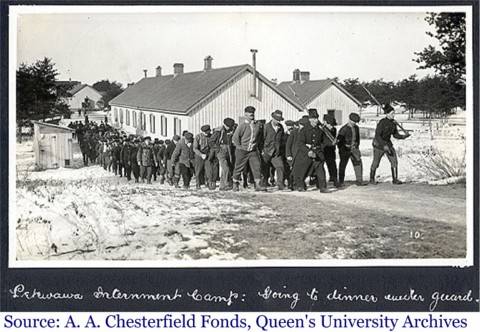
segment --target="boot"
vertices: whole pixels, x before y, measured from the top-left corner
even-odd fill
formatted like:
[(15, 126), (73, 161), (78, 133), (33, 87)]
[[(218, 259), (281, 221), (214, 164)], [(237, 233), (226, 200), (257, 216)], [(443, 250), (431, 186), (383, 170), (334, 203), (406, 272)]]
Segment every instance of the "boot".
[(171, 177), (168, 177), (167, 182), (171, 187), (173, 185), (173, 181)]
[(256, 184), (255, 189), (255, 191), (259, 191), (266, 192), (267, 190), (267, 188), (263, 185), (261, 180), (255, 180)]
[(209, 189), (213, 191), (214, 190), (216, 189), (216, 183), (215, 181), (211, 181), (209, 185)]
[(201, 189), (201, 186), (199, 182), (197, 182), (196, 185), (196, 189), (199, 190)]
[(165, 178), (162, 174), (162, 176), (160, 176), (160, 184), (164, 184), (165, 180)]
[(392, 183), (396, 185), (400, 185), (404, 183), (398, 179), (398, 167), (393, 167), (391, 168), (392, 176)]
[(358, 186), (362, 186), (367, 185), (367, 184), (363, 182), (363, 169), (362, 165), (356, 165), (358, 166), (354, 166), (354, 170), (356, 179), (356, 183)]
[(370, 184), (376, 185), (378, 183), (375, 180), (375, 176), (376, 170), (371, 169), (370, 172)]
[(240, 191), (239, 190), (240, 183), (238, 181), (234, 181), (232, 191), (236, 192)]

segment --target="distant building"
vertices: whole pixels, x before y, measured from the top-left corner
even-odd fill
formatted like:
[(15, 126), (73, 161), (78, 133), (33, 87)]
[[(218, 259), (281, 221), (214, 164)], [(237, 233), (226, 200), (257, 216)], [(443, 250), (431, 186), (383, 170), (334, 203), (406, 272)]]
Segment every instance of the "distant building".
[(98, 108), (97, 103), (102, 99), (102, 94), (96, 90), (92, 87), (86, 84), (77, 84), (67, 91), (67, 95), (65, 99), (71, 110), (74, 111), (82, 108), (82, 104), (85, 100), (87, 97), (93, 108)]
[(184, 129), (198, 134), (202, 125), (209, 124), (213, 127), (222, 125), (224, 118), (230, 117), (238, 121), (243, 114), (245, 106), (252, 105), (257, 109), (256, 118), (270, 120), (272, 112), (278, 109), (282, 111), (285, 119), (297, 120), (303, 114), (303, 107), (294, 99), (279, 89), (251, 66), (247, 64), (222, 68), (212, 68), (212, 58), (209, 56), (204, 59), (204, 68), (200, 71), (184, 73), (184, 66), (180, 63), (174, 64), (173, 75), (162, 75), (161, 67), (157, 67), (155, 77), (145, 77), (135, 84), (129, 85), (125, 91), (110, 101), (110, 123), (115, 126), (121, 128), (127, 132), (161, 138), (170, 138), (175, 134), (181, 134)]
[(361, 103), (338, 83), (331, 79), (317, 80), (310, 80), (310, 73), (297, 69), (293, 71), (293, 77), (292, 81), (281, 82), (277, 87), (284, 93), (302, 105), (305, 109), (312, 108), (316, 108), (321, 117), (325, 114), (329, 114), (334, 115), (339, 125), (347, 122), (349, 114), (353, 112), (358, 113), (361, 106)]

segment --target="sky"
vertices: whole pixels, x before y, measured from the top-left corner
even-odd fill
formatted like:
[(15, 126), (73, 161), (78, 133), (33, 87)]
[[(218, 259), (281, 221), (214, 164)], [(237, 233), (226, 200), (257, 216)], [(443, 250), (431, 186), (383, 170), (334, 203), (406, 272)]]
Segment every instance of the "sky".
[(436, 41), (424, 33), (431, 28), (424, 19), (427, 13), (309, 12), (232, 12), (109, 13), (45, 14), (19, 14), (17, 23), (17, 68), (20, 63), (31, 63), (44, 57), (52, 58), (60, 74), (56, 79), (63, 80), (70, 79), (90, 84), (103, 79), (121, 82), (125, 87), (127, 83), (137, 81), (143, 77), (143, 69), (148, 69), (148, 76), (154, 76), (156, 66), (161, 66), (163, 74), (171, 74), (175, 62), (184, 63), (185, 72), (202, 70), (204, 57), (212, 55), (214, 68), (230, 66), (252, 62), (250, 49), (257, 48), (257, 69), (269, 79), (275, 78), (279, 81), (291, 80), (293, 70), (310, 71), (311, 80), (336, 77), (343, 79), (357, 77), (366, 81), (382, 78), (386, 80), (397, 81), (414, 74), (421, 77), (431, 72), (416, 69), (419, 65), (413, 61), (414, 54)]

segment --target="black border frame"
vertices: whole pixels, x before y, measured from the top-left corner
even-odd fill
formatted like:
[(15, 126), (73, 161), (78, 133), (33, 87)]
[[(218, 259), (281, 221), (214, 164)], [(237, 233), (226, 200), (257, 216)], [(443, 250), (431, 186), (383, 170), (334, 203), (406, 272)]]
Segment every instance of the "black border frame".
[[(0, 211), (0, 311), (226, 311), (420, 311), (428, 311), (428, 303), (412, 303), (404, 304), (379, 302), (375, 304), (324, 302), (300, 301), (294, 310), (290, 310), (287, 302), (278, 304), (262, 300), (256, 294), (268, 285), (279, 289), (283, 286), (305, 292), (315, 286), (322, 295), (335, 288), (346, 286), (353, 292), (371, 292), (382, 294), (387, 290), (391, 292), (401, 292), (413, 288), (425, 294), (430, 294), (434, 291), (457, 292), (462, 293), (472, 288), (475, 299), (479, 298), (479, 190), (479, 59), (479, 0), (412, 0), (384, 1), (380, 0), (312, 1), (265, 0), (261, 1), (175, 0), (158, 1), (86, 0), (75, 1), (59, 0), (33, 0), (15, 1), (0, 1), (0, 186), (1, 190)], [(474, 148), (474, 266), (467, 268), (437, 267), (305, 267), (197, 268), (77, 268), (61, 269), (57, 268), (15, 269), (8, 268), (8, 109), (8, 39), (9, 35), (8, 18), (9, 8), (13, 5), (313, 5), (372, 6), (436, 6), (459, 5), (472, 7), (473, 50), (472, 54), (473, 74)], [(47, 302), (35, 300), (12, 299), (8, 290), (18, 283), (25, 283), (32, 289), (67, 291), (91, 293), (100, 285), (107, 291), (116, 286), (127, 292), (171, 292), (177, 289), (183, 292), (197, 288), (214, 293), (224, 293), (234, 289), (247, 297), (245, 302), (239, 301), (228, 307), (216, 304), (195, 303), (184, 297), (177, 302), (167, 303), (142, 301), (128, 302), (97, 300), (89, 297), (80, 302), (59, 300)], [(479, 303), (474, 301), (469, 303), (439, 304), (437, 311), (479, 311)]]

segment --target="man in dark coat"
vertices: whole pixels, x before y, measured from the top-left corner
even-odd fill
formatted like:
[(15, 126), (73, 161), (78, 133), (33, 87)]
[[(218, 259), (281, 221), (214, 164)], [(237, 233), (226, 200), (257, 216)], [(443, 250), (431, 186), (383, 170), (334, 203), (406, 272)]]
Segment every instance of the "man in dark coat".
[(294, 186), (293, 171), (292, 166), (293, 168), (293, 158), (294, 152), (293, 145), (294, 147), (294, 142), (298, 133), (299, 128), (298, 123), (291, 120), (286, 120), (285, 124), (287, 128), (287, 131), (284, 137), (285, 143), (285, 155), (286, 175), (288, 179), (288, 187), (290, 190), (294, 190)]
[[(189, 132), (184, 134), (184, 138), (182, 138), (176, 146), (171, 159), (177, 163), (182, 177), (184, 189), (189, 189), (190, 185), (191, 178), (193, 173), (193, 166), (195, 155), (193, 148), (193, 134)], [(175, 174), (174, 181), (175, 186), (178, 187), (179, 177), (177, 174)]]
[(120, 159), (121, 159), (124, 170), (124, 174), (128, 181), (132, 180), (131, 179), (131, 170), (132, 170), (130, 161), (131, 157), (130, 155), (132, 150), (131, 141), (130, 143), (130, 138), (126, 138), (120, 152)]
[[(338, 187), (338, 178), (336, 160), (336, 148), (335, 144), (331, 140), (327, 138), (327, 142), (324, 148), (325, 162), (326, 163), (329, 175), (329, 181), (334, 183), (335, 186)], [(329, 114), (325, 114), (323, 119), (324, 121), (324, 130), (329, 132), (333, 138), (336, 138), (337, 131), (335, 127), (337, 124), (335, 117)]]
[(222, 126), (215, 129), (209, 140), (211, 148), (210, 154), (210, 158), (217, 158), (220, 166), (220, 190), (223, 191), (231, 190), (233, 188), (232, 177), (234, 165), (234, 149), (232, 141), (233, 132), (234, 132), (235, 121), (230, 118), (225, 118)]
[[(160, 147), (159, 144), (159, 139), (157, 138), (155, 138), (153, 142), (153, 152), (156, 157), (158, 155), (158, 151)], [(152, 167), (152, 171), (153, 181), (155, 181), (157, 180), (158, 168), (156, 164), (156, 162)]]
[(259, 149), (259, 145), (262, 146), (262, 133), (261, 126), (255, 119), (255, 108), (252, 106), (247, 106), (244, 111), (245, 118), (242, 123), (239, 124), (234, 133), (232, 140), (235, 146), (235, 166), (233, 176), (234, 185), (233, 190), (238, 192), (242, 173), (246, 168), (247, 164), (249, 164), (251, 170), (256, 184), (256, 191), (266, 191), (266, 187), (261, 182), (261, 165)]
[(151, 185), (152, 168), (155, 163), (155, 157), (153, 149), (153, 145), (151, 143), (151, 137), (147, 135), (144, 139), (144, 143), (139, 147), (137, 154), (137, 161), (140, 167), (140, 176), (143, 183), (147, 178), (147, 183)]
[(82, 153), (83, 160), (84, 166), (88, 166), (88, 161), (90, 153), (89, 136), (87, 135), (83, 135), (83, 132), (82, 134), (78, 136), (79, 141), (80, 149)]
[(113, 170), (115, 175), (119, 174), (121, 178), (122, 177), (120, 156), (121, 148), (120, 142), (119, 140), (115, 140), (113, 144), (112, 151), (112, 162)]
[(160, 184), (164, 184), (166, 168), (164, 164), (164, 160), (166, 149), (165, 145), (163, 140), (159, 140), (158, 145), (158, 149), (156, 153), (156, 158), (157, 166), (156, 164), (157, 169), (160, 179)]
[(311, 167), (316, 178), (321, 193), (328, 193), (324, 167), (325, 160), (324, 149), (328, 139), (323, 131), (319, 126), (318, 113), (316, 109), (309, 109), (308, 112), (309, 122), (304, 128), (299, 131), (296, 141), (296, 147), (297, 151), (294, 164), (294, 170), (295, 183), (299, 191), (305, 191), (305, 188), (301, 185), (304, 181)]
[(339, 132), (337, 138), (340, 158), (339, 169), (339, 185), (340, 187), (344, 186), (345, 170), (349, 160), (351, 160), (353, 165), (357, 185), (366, 185), (363, 181), (363, 168), (360, 150), (359, 148), (360, 144), (360, 137), (359, 128), (357, 124), (360, 120), (360, 116), (356, 113), (351, 113), (349, 116), (349, 122), (342, 127)]
[(212, 163), (209, 158), (210, 152), (210, 147), (208, 142), (211, 135), (211, 129), (210, 125), (203, 125), (201, 128), (201, 132), (194, 137), (193, 146), (193, 150), (195, 154), (194, 165), (195, 170), (196, 186), (197, 189), (200, 189), (202, 184), (206, 184), (209, 189), (214, 189), (213, 167)]
[(180, 138), (178, 135), (174, 135), (171, 141), (167, 139), (166, 149), (164, 157), (164, 163), (166, 166), (167, 182), (171, 185), (175, 184), (173, 183), (175, 172), (175, 163), (172, 159), (172, 155), (174, 151), (176, 146), (180, 140)]
[(276, 174), (276, 182), (279, 190), (285, 189), (284, 184), (284, 175), (285, 171), (284, 162), (285, 153), (284, 138), (285, 133), (283, 127), (280, 122), (284, 120), (282, 112), (280, 110), (276, 110), (271, 114), (272, 118), (271, 121), (265, 124), (263, 132), (263, 146), (262, 155), (264, 163), (263, 165), (264, 179), (268, 179), (270, 175), (270, 167), (275, 168)]
[(140, 169), (137, 158), (138, 151), (140, 147), (141, 141), (139, 138), (134, 138), (134, 143), (131, 148), (130, 155), (130, 164), (129, 162), (136, 183), (139, 183)]
[(401, 135), (398, 131), (397, 125), (394, 119), (394, 109), (387, 103), (383, 108), (386, 117), (379, 121), (376, 128), (375, 135), (372, 145), (373, 145), (373, 159), (370, 171), (370, 183), (376, 184), (375, 177), (376, 169), (377, 169), (384, 154), (386, 154), (391, 165), (392, 181), (393, 184), (402, 184), (403, 182), (398, 179), (398, 162), (397, 155), (390, 137), (392, 136), (397, 139), (405, 139), (411, 135), (407, 133)]

